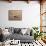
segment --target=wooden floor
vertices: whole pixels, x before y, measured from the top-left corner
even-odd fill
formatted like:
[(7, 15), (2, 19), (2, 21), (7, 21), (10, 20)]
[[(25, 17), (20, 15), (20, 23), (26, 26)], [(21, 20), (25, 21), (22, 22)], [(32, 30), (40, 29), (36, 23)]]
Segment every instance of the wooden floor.
[(30, 43), (29, 44), (27, 43), (21, 45), (23, 46), (46, 46), (46, 45), (42, 40), (38, 40), (37, 42), (37, 40), (32, 43), (34, 44)]
[[(36, 41), (38, 40), (34, 41), (33, 43), (22, 43), (14, 45), (12, 45), (8, 44), (8, 43), (3, 46), (46, 46), (46, 44), (41, 40)], [(0, 46), (2, 46), (1, 43)]]

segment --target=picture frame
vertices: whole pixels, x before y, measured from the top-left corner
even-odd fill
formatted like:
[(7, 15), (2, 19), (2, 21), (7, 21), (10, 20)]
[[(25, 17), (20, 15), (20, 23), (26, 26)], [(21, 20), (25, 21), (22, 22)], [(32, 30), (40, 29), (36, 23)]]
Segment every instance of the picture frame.
[(22, 20), (22, 10), (9, 10), (8, 13), (8, 20)]

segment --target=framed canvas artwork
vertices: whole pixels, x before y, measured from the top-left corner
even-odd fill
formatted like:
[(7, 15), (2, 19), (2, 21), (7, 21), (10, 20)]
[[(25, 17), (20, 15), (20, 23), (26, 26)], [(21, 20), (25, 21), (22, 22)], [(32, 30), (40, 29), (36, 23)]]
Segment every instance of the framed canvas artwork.
[(8, 19), (11, 20), (22, 20), (22, 10), (9, 10), (8, 13)]

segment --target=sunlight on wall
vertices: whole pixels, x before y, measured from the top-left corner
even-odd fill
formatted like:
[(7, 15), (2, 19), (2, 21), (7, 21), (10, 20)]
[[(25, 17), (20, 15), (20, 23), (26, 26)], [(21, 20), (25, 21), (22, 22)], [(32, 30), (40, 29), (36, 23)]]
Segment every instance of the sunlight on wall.
[[(7, 27), (5, 26), (9, 27), (13, 26), (11, 27), (21, 27), (19, 28), (23, 27), (21, 28), (26, 27), (30, 27), (31, 28), (33, 26), (40, 26), (40, 4), (37, 2), (31, 2), (28, 4), (25, 2), (16, 2), (18, 1), (14, 2), (14, 1), (11, 3), (0, 2), (0, 26)], [(18, 9), (22, 10), (22, 21), (9, 21), (8, 18), (8, 10), (18, 10), (16, 9), (20, 10)]]

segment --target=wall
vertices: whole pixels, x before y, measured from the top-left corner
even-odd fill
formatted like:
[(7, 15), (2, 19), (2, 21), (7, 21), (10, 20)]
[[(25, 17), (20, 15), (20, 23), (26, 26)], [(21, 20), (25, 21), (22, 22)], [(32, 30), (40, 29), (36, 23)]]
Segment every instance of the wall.
[[(12, 27), (10, 26), (15, 27), (23, 27), (21, 28), (26, 27), (30, 27), (31, 28), (33, 26), (40, 26), (40, 5), (37, 1), (33, 2), (33, 1), (28, 4), (27, 3), (23, 1), (24, 2), (21, 1), (17, 2), (16, 0), (15, 2), (13, 1), (12, 3), (4, 2), (0, 1), (0, 27)], [(18, 10), (16, 9), (20, 10), (18, 9), (22, 10), (22, 21), (9, 21), (8, 18), (8, 10)]]

